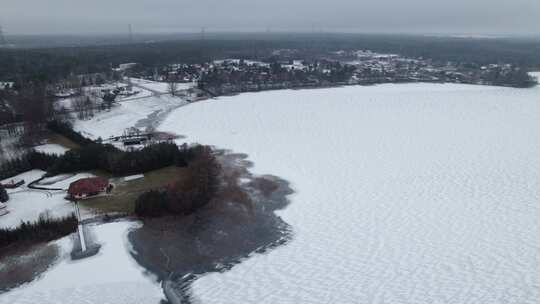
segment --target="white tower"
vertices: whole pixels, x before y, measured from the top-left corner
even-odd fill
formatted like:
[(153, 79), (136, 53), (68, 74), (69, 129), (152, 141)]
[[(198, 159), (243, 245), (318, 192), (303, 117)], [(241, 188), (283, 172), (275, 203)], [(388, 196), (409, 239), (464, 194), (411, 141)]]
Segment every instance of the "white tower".
[(128, 35), (129, 43), (132, 44), (134, 42), (133, 37), (132, 25), (130, 24), (128, 25), (129, 37)]

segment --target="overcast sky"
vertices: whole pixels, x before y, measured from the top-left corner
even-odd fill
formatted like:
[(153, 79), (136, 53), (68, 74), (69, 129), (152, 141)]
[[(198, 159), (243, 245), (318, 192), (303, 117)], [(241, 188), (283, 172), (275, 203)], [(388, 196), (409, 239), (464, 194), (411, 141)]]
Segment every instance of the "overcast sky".
[(13, 34), (101, 33), (116, 33), (127, 32), (127, 24), (132, 24), (135, 32), (184, 32), (197, 31), (204, 26), (209, 31), (306, 31), (389, 32), (472, 34), (540, 34), (540, 0), (330, 0), (185, 0), (0, 0), (0, 23), (6, 33)]

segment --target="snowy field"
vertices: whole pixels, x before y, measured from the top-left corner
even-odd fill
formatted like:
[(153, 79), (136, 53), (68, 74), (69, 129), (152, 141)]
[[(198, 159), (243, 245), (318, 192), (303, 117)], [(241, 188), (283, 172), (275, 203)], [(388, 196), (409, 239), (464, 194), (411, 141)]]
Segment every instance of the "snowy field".
[(43, 144), (45, 145), (40, 145), (33, 148), (36, 150), (36, 151), (49, 154), (62, 155), (69, 149), (57, 144)]
[(187, 102), (180, 98), (162, 95), (124, 102), (114, 107), (109, 111), (97, 113), (92, 119), (86, 120), (77, 120), (74, 125), (74, 129), (93, 139), (100, 137), (105, 139), (111, 136), (117, 136), (122, 135), (125, 129), (130, 127), (137, 126), (140, 121), (148, 118), (152, 115), (155, 117), (149, 119), (151, 120), (159, 115), (164, 114), (175, 108), (186, 104)]
[[(168, 87), (168, 83), (164, 82), (159, 82), (142, 79), (136, 78), (130, 78), (133, 84), (139, 87), (141, 87), (153, 92), (162, 93), (167, 93), (169, 92)], [(195, 83), (177, 83), (177, 89), (178, 91), (183, 90), (187, 90), (193, 87), (195, 87)]]
[(227, 272), (205, 275), (194, 283), (195, 297), (203, 303), (535, 303), (540, 299), (540, 116), (540, 88), (519, 89), (447, 84), (388, 84), (379, 86), (251, 93), (201, 102), (174, 110), (159, 129), (187, 135), (189, 140), (249, 154), (256, 174), (273, 174), (290, 181), (296, 193), (290, 196), (292, 203), (279, 215), (294, 228), (294, 238), (290, 243), (262, 255), (255, 255)]
[(164, 297), (159, 284), (155, 280), (144, 273), (144, 269), (137, 264), (129, 254), (130, 246), (127, 240), (127, 232), (136, 224), (127, 222), (116, 222), (107, 224), (92, 226), (93, 233), (98, 236), (96, 241), (102, 245), (100, 252), (97, 256), (77, 261), (71, 261), (69, 255), (72, 245), (72, 240), (69, 236), (54, 242), (61, 247), (61, 256), (60, 261), (43, 274), (42, 277), (13, 291), (0, 295), (0, 303), (11, 304), (41, 303), (45, 304), (66, 303), (103, 303), (126, 304), (153, 303), (158, 304)]
[[(75, 211), (73, 204), (64, 198), (70, 183), (79, 179), (93, 176), (92, 174), (84, 173), (69, 175), (61, 175), (49, 178), (43, 180), (39, 185), (51, 188), (65, 189), (63, 190), (46, 191), (42, 190), (34, 190), (27, 187), (29, 183), (42, 177), (46, 172), (39, 170), (32, 170), (2, 181), (3, 184), (12, 181), (24, 180), (26, 184), (15, 189), (7, 189), (10, 199), (6, 204), (9, 213), (0, 217), (0, 228), (14, 228), (19, 225), (22, 221), (37, 221), (40, 215), (46, 213), (50, 216), (55, 217), (61, 217), (69, 215)], [(80, 213), (84, 216), (91, 212), (83, 208)]]

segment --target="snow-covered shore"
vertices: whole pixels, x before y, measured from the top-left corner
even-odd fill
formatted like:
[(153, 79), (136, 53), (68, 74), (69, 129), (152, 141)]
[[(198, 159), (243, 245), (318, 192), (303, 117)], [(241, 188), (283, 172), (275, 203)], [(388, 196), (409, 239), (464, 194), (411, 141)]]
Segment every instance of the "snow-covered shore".
[(102, 247), (99, 254), (93, 257), (77, 261), (70, 261), (69, 256), (72, 239), (68, 236), (56, 242), (61, 249), (62, 259), (44, 274), (41, 278), (0, 296), (0, 303), (12, 304), (23, 303), (116, 303), (120, 304), (145, 303), (159, 303), (164, 296), (159, 284), (146, 274), (144, 269), (133, 260), (129, 253), (131, 247), (127, 242), (126, 233), (138, 224), (130, 222), (115, 222), (101, 225), (93, 225), (92, 229)]
[(164, 95), (160, 96), (154, 96), (133, 101), (122, 102), (114, 107), (109, 111), (99, 113), (94, 117), (88, 120), (77, 120), (74, 125), (74, 129), (84, 135), (93, 139), (100, 137), (105, 139), (111, 136), (117, 136), (122, 135), (125, 129), (132, 127), (145, 128), (152, 125), (170, 111), (175, 108), (188, 104), (184, 99)]
[(287, 179), (296, 191), (291, 197), (292, 204), (279, 215), (294, 228), (295, 236), (291, 243), (263, 255), (255, 255), (227, 272), (206, 275), (194, 282), (194, 295), (203, 303), (534, 303), (540, 296), (540, 242), (537, 236), (540, 232), (540, 127), (540, 87), (527, 90), (466, 85), (432, 84), (379, 85), (379, 86), (251, 93), (202, 102), (175, 110), (159, 129), (189, 136), (187, 140), (247, 153), (253, 162), (255, 174), (269, 173)]

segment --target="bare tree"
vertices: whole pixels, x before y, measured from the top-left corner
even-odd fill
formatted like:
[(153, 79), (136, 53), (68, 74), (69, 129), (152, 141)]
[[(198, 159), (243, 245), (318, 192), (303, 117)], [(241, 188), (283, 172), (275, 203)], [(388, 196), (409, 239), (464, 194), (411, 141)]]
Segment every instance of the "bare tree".
[(127, 88), (126, 86), (127, 91), (131, 92), (133, 89), (133, 84), (131, 78), (132, 77), (127, 77), (126, 83), (127, 81)]
[(86, 116), (88, 117), (92, 117), (94, 116), (94, 112), (95, 104), (94, 100), (89, 97), (90, 96), (85, 96), (84, 105), (84, 107), (86, 112)]
[(167, 90), (172, 96), (176, 96), (176, 94), (178, 90), (178, 84), (175, 77), (169, 77), (168, 80), (168, 86)]
[(77, 113), (77, 117), (80, 119), (84, 119), (85, 117), (85, 110), (84, 112), (85, 104), (84, 96), (79, 96), (74, 98), (73, 97), (72, 106), (73, 110)]
[(116, 95), (112, 93), (109, 92), (104, 95), (102, 99), (103, 99), (103, 105), (105, 109), (111, 109), (114, 102), (116, 98)]
[(74, 111), (77, 112), (77, 117), (80, 119), (87, 119), (93, 116), (94, 115), (95, 103), (93, 99), (88, 96), (82, 96), (76, 97), (73, 99), (72, 106)]
[(54, 101), (48, 91), (46, 85), (39, 83), (37, 84), (31, 84), (24, 88), (17, 97), (19, 109), (23, 115), (25, 123), (23, 140), (23, 144), (27, 144), (30, 145), (38, 141), (43, 132), (45, 123), (53, 117), (53, 105)]

